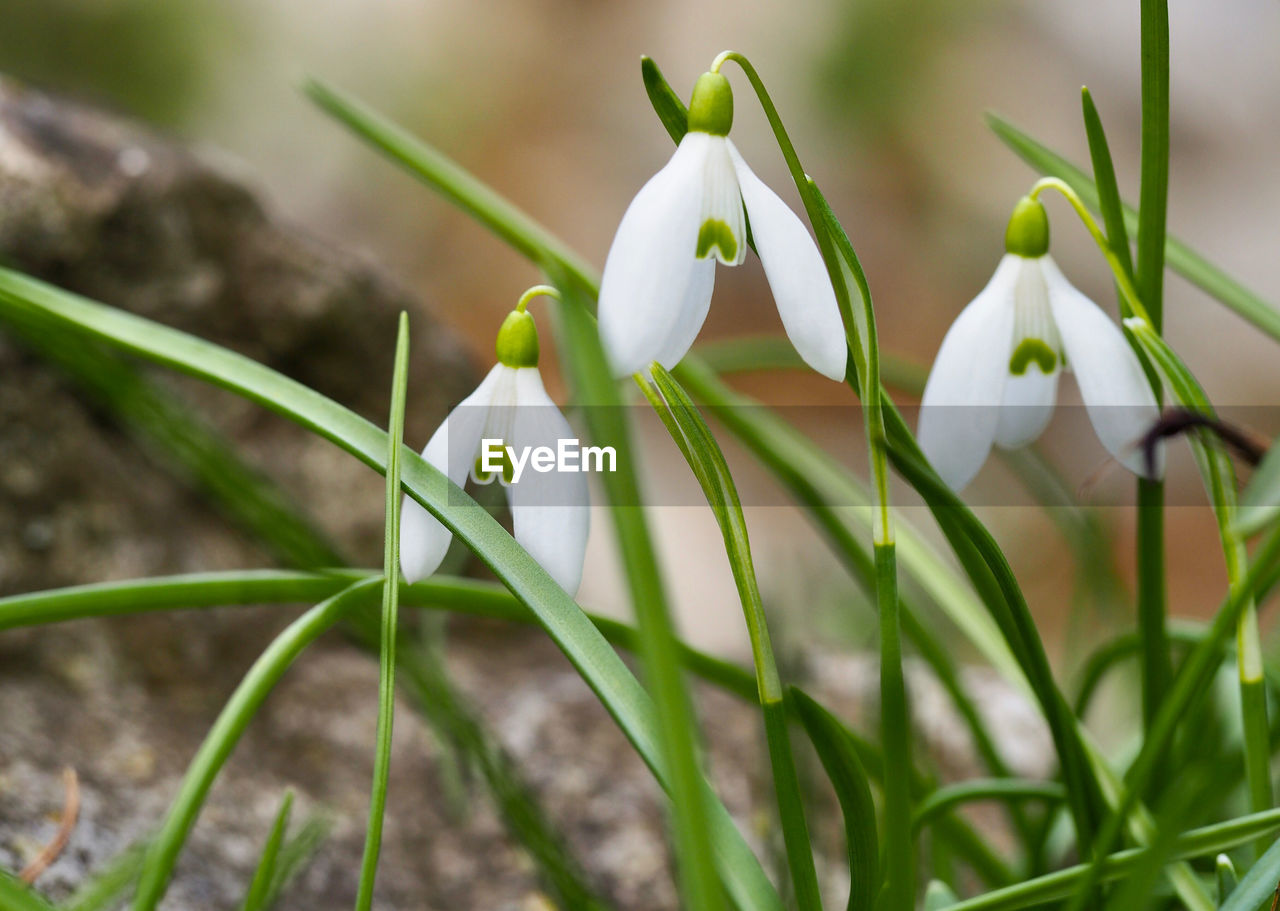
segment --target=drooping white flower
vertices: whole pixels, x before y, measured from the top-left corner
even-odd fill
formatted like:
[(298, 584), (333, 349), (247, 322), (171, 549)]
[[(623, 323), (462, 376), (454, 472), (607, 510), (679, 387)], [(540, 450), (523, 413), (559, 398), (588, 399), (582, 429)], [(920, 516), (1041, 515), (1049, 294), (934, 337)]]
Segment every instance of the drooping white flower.
[[(538, 470), (526, 463), (517, 478), (510, 453), (526, 457), (544, 447), (557, 453), (560, 441), (577, 441), (571, 427), (546, 392), (539, 373), (537, 332), (532, 316), (520, 309), (509, 315), (497, 337), (498, 361), (472, 394), (457, 405), (432, 436), (421, 456), (460, 487), (468, 477), (482, 485), (498, 480), (504, 488), (512, 515), (514, 537), (568, 594), (575, 595), (580, 583), (589, 527), (589, 502), (586, 475), (580, 471)], [(402, 502), (400, 554), (402, 576), (412, 584), (438, 570), (453, 534), (407, 494)]]
[(1037, 440), (1053, 414), (1061, 368), (1074, 371), (1089, 418), (1100, 441), (1127, 469), (1144, 476), (1147, 468), (1138, 442), (1158, 418), (1158, 407), (1149, 380), (1118, 326), (1093, 302), (1069, 283), (1048, 253), (1048, 219), (1040, 203), (1025, 197), (1016, 207), (1006, 235), (1006, 253), (986, 287), (959, 315), (942, 342), (924, 390), (918, 432), (920, 446), (939, 474), (954, 489), (961, 489), (978, 473), (993, 444), (1012, 449)]
[(831, 283), (817, 246), (796, 214), (752, 172), (727, 136), (732, 122), (732, 95), (727, 78), (717, 73), (704, 73), (697, 82), (689, 110), (689, 129), (668, 164), (641, 189), (624, 214), (606, 261), (600, 290), (598, 314), (603, 344), (616, 375), (623, 376), (643, 370), (654, 360), (671, 369), (688, 352), (707, 316), (713, 289), (715, 260), (731, 266), (744, 262), (747, 245), (747, 220), (786, 332), (800, 355), (815, 370), (839, 382), (845, 377), (846, 353), (844, 330)]

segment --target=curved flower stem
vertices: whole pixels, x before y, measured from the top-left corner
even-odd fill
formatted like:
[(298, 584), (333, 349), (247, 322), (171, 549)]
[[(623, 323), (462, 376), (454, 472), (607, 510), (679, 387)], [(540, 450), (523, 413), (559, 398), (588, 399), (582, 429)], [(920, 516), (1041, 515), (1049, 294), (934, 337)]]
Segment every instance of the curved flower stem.
[(555, 286), (540, 284), (531, 287), (524, 292), (519, 299), (515, 308), (516, 312), (525, 313), (528, 304), (538, 297), (543, 296), (551, 298), (557, 301), (562, 301), (561, 293)]
[(1112, 247), (1105, 233), (1074, 189), (1064, 181), (1055, 177), (1046, 177), (1036, 181), (1028, 195), (1035, 200), (1046, 189), (1055, 190), (1063, 196), (1077, 213), (1081, 221), (1089, 232), (1108, 263), (1120, 292), (1122, 312), (1123, 317), (1137, 316), (1151, 325), (1152, 320), (1123, 264)]
[[(716, 57), (710, 69), (716, 73), (725, 62), (734, 61), (748, 78), (770, 125), (809, 218), (836, 297), (854, 370), (851, 384), (863, 400), (864, 423), (873, 475), (877, 518), (873, 534), (876, 569), (876, 596), (879, 609), (882, 737), (887, 761), (885, 781), (885, 888), (883, 908), (889, 911), (911, 908), (914, 902), (914, 862), (910, 828), (911, 800), (907, 771), (911, 766), (911, 725), (902, 668), (901, 623), (899, 613), (896, 554), (889, 498), (888, 467), (874, 312), (869, 287), (853, 248), (836, 221), (815, 183), (807, 176), (775, 106), (757, 71), (744, 55), (727, 50)], [(863, 306), (860, 319), (853, 309), (847, 279), (852, 279), (859, 291)]]

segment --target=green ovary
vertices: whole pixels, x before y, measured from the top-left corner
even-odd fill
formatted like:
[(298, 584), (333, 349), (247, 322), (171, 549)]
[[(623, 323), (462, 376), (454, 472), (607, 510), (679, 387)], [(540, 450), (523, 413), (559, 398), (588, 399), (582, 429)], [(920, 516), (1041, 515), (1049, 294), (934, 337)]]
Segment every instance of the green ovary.
[(1025, 338), (1018, 345), (1010, 358), (1009, 369), (1011, 374), (1019, 376), (1024, 375), (1029, 365), (1034, 362), (1038, 365), (1042, 373), (1046, 375), (1052, 373), (1058, 361), (1057, 355), (1053, 349), (1042, 340), (1035, 338)]
[(718, 247), (721, 252), (721, 258), (730, 262), (735, 260), (738, 244), (729, 225), (720, 219), (709, 219), (701, 225), (697, 241), (696, 255), (698, 259), (706, 258), (710, 253), (713, 247)]

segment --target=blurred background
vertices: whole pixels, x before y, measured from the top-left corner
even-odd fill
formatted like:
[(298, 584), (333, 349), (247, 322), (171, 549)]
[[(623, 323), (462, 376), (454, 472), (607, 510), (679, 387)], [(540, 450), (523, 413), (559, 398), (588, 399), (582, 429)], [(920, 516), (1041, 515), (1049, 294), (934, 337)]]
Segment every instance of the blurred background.
[[(982, 111), (996, 110), (1078, 163), (1089, 159), (1079, 117), (1079, 88), (1089, 84), (1107, 127), (1124, 197), (1136, 201), (1139, 116), (1138, 3), (873, 0), (776, 4), (657, 0), (641, 3), (533, 0), (517, 3), (393, 0), (0, 0), (0, 71), (136, 115), (196, 145), (202, 153), (260, 190), (278, 216), (377, 261), (462, 334), (478, 362), (489, 362), (494, 331), (520, 290), (539, 279), (529, 264), (317, 113), (297, 89), (305, 73), (319, 76), (360, 97), (448, 152), (599, 264), (631, 195), (670, 156), (670, 142), (649, 108), (639, 77), (639, 56), (652, 55), (682, 94), (718, 51), (732, 47), (750, 56), (767, 82), (804, 160), (841, 216), (871, 278), (885, 350), (927, 365), (955, 314), (986, 282), (1000, 255), (1005, 218), (1035, 176), (985, 129)], [(1273, 0), (1185, 0), (1172, 5), (1173, 158), (1169, 228), (1269, 300), (1280, 300), (1276, 213), (1280, 208), (1280, 72), (1274, 67), (1280, 8)], [(839, 607), (858, 597), (801, 515), (780, 506), (758, 505), (748, 514), (761, 580), (783, 638), (793, 646), (859, 636)], [(1166, 283), (1166, 333), (1222, 407), (1273, 404), (1280, 392), (1275, 345), (1176, 276)], [(727, 654), (746, 655), (746, 639), (718, 533), (706, 509), (672, 506), (654, 510), (674, 594), (690, 638)], [(994, 506), (981, 509), (1006, 548), (1061, 661), (1080, 654), (1063, 642), (1075, 596), (1070, 553), (1051, 516), (1034, 508)], [(1171, 610), (1203, 617), (1217, 604), (1225, 581), (1212, 520), (1184, 451), (1175, 456), (1168, 520)], [(721, 270), (705, 339), (781, 330), (762, 272), (754, 258), (741, 270)], [(1054, 254), (1074, 282), (1114, 313), (1109, 278), (1075, 217), (1053, 200)], [(739, 96), (734, 138), (757, 172), (796, 205), (783, 164), (744, 80), (730, 69)], [(1103, 453), (1079, 420), (1059, 419), (1040, 446), (1086, 503)], [(606, 515), (597, 514), (581, 601), (606, 612), (623, 613)], [(775, 404), (848, 403), (846, 389), (796, 374), (742, 377), (742, 388)], [(1126, 582), (1132, 578), (1132, 509), (1106, 504), (1096, 516), (1113, 537), (1113, 570)], [(669, 440), (646, 435), (646, 470), (651, 486), (693, 485)], [(863, 461), (855, 413), (848, 428), (810, 426), (850, 465)], [(974, 501), (1007, 502), (1013, 475), (992, 463), (969, 493)], [(1103, 604), (1085, 592), (1083, 616), (1127, 624), (1122, 599)], [(745, 489), (768, 484), (741, 454), (732, 453)], [(545, 363), (554, 395), (562, 395), (551, 349)], [(931, 529), (927, 513), (912, 507), (909, 516)], [(1072, 380), (1065, 381), (1064, 401), (1078, 401)], [(1129, 484), (1106, 481), (1129, 498)]]

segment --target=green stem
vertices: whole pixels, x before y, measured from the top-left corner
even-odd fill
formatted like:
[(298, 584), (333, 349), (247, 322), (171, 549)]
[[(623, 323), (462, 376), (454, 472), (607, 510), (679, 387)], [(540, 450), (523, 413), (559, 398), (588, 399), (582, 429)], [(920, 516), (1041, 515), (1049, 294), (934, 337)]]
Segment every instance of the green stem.
[[(1141, 88), (1142, 104), (1141, 157), (1136, 276), (1137, 289), (1155, 333), (1162, 332), (1164, 255), (1166, 241), (1170, 138), (1168, 0), (1141, 0)], [(1162, 482), (1139, 480), (1138, 569), (1138, 601), (1139, 627), (1144, 637), (1144, 717), (1148, 731), (1167, 687), (1168, 655), (1164, 561), (1164, 491)], [(1160, 788), (1164, 774), (1154, 776), (1151, 788)], [(1162, 390), (1155, 390), (1159, 402)]]
[(1165, 243), (1167, 228), (1167, 206), (1170, 139), (1169, 56), (1168, 0), (1141, 0), (1141, 100), (1142, 106), (1140, 186), (1137, 243), (1137, 283), (1141, 298), (1147, 306), (1153, 326), (1159, 332), (1162, 328), (1162, 301)]
[[(1148, 731), (1168, 690), (1172, 674), (1167, 625), (1166, 588), (1164, 558), (1164, 487), (1162, 482), (1140, 478), (1137, 483), (1137, 605), (1138, 628), (1141, 635), (1142, 701), (1144, 725)], [(1167, 775), (1161, 772), (1152, 781), (1152, 794), (1159, 793)]]
[[(879, 608), (881, 708), (881, 731), (887, 769), (909, 769), (911, 762), (911, 733), (903, 673), (896, 566), (894, 546), (892, 542), (875, 544), (877, 603)], [(906, 773), (895, 775), (887, 773), (885, 777), (885, 857), (886, 879), (882, 908), (909, 911), (914, 905), (915, 882), (911, 829), (911, 802)]]

